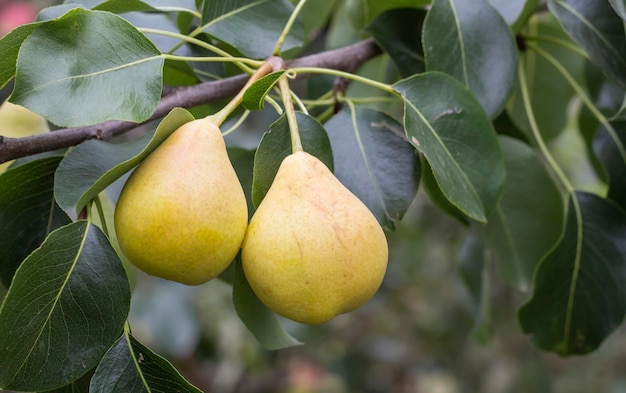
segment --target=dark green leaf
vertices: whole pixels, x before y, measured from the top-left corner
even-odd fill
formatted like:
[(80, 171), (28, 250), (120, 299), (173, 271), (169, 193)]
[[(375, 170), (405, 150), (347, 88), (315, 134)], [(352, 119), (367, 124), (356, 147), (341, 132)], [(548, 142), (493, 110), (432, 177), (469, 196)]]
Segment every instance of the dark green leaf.
[(94, 368), (77, 380), (65, 386), (46, 392), (47, 393), (89, 393), (89, 387), (91, 378), (96, 368)]
[(612, 133), (606, 127), (602, 126), (596, 135), (593, 144), (594, 150), (598, 158), (602, 163), (608, 176), (608, 180), (609, 188), (607, 197), (626, 211), (626, 120), (611, 121)]
[(609, 2), (617, 14), (626, 22), (626, 2), (623, 0), (609, 0)]
[[(569, 105), (574, 93), (573, 88), (552, 64), (532, 50), (528, 50), (523, 56), (523, 61), (521, 65), (525, 74), (530, 95), (530, 104), (538, 127), (543, 138), (548, 141), (559, 135), (565, 127)], [(580, 55), (561, 45), (548, 41), (557, 40), (576, 46), (567, 36), (562, 29), (550, 14), (546, 14), (532, 20), (528, 27), (529, 34), (546, 37), (545, 41), (538, 41), (532, 43), (554, 56), (577, 80), (582, 80), (584, 60)], [(512, 121), (520, 131), (524, 132), (528, 141), (534, 141), (522, 99), (521, 93), (518, 86), (507, 106), (507, 111)]]
[(286, 71), (276, 71), (264, 76), (247, 88), (243, 96), (242, 105), (247, 109), (253, 111), (264, 109), (264, 101), (266, 96), (285, 72)]
[[(292, 153), (292, 146), (287, 118), (284, 115), (270, 126), (270, 131), (265, 133), (259, 145), (255, 156), (253, 177), (252, 198), (255, 207), (258, 207), (270, 187), (283, 159)], [(332, 153), (329, 139), (324, 127), (315, 119), (301, 112), (297, 112), (297, 121), (304, 150), (320, 159), (332, 171), (334, 170)]]
[(9, 33), (0, 39), (0, 88), (4, 87), (15, 75), (16, 69), (16, 64), (20, 48), (23, 42), (35, 29), (39, 23), (32, 23), (17, 27)]
[(271, 350), (275, 350), (295, 346), (303, 344), (285, 332), (281, 326), (275, 313), (268, 309), (257, 297), (248, 283), (243, 271), (241, 262), (238, 257), (235, 263), (235, 275), (233, 285), (233, 300), (236, 311), (242, 321), (263, 347)]
[(52, 232), (43, 244), (27, 258), (17, 271), (12, 284), (0, 310), (0, 365), (0, 386), (7, 389), (31, 391), (50, 390), (64, 386), (75, 380), (97, 365), (103, 355), (120, 335), (129, 310), (130, 296), (129, 284), (122, 263), (104, 234), (96, 227), (85, 221), (78, 221)]
[(470, 221), (465, 214), (452, 204), (441, 190), (429, 164), (425, 159), (421, 159), (422, 173), (421, 180), (423, 187), (431, 201), (436, 207), (465, 225), (469, 225)]
[[(293, 5), (287, 0), (246, 0), (212, 1), (204, 0), (204, 5), (202, 11), (202, 22), (204, 26), (204, 31), (234, 47), (244, 55), (254, 58), (265, 58), (272, 54), (275, 44), (294, 9)], [(282, 50), (286, 51), (301, 46), (304, 40), (304, 30), (302, 22), (299, 18), (292, 28), (283, 45)]]
[(490, 250), (504, 279), (521, 291), (526, 291), (530, 289), (535, 267), (557, 242), (562, 232), (564, 209), (562, 195), (551, 177), (542, 164), (539, 158), (529, 146), (517, 140), (507, 137), (500, 137), (500, 143), (504, 158), (507, 176), (502, 197), (487, 223), (480, 231), (483, 240)]
[(395, 9), (382, 13), (367, 27), (366, 31), (372, 35), (376, 41), (392, 59), (400, 71), (401, 75), (405, 77), (425, 71), (423, 47), (421, 40), (422, 25), (427, 12), (421, 9), (409, 8), (402, 9)]
[(178, 0), (175, 2), (168, 0), (146, 0), (142, 1), (136, 0), (73, 0), (67, 1), (66, 3), (80, 4), (87, 8), (98, 10), (107, 11), (115, 13), (122, 13), (136, 11), (161, 11), (165, 12), (178, 11), (194, 13), (197, 12), (194, 0)]
[(89, 393), (115, 393), (119, 392), (130, 393), (150, 392), (154, 393), (187, 392), (200, 393), (201, 391), (183, 378), (170, 362), (161, 357), (139, 342), (131, 334), (125, 333), (118, 340), (108, 351), (100, 363), (91, 381)]
[(424, 22), (423, 40), (426, 65), (426, 70), (445, 72), (465, 84), (474, 94), (483, 107), (488, 116), (493, 118), (501, 111), (510, 95), (514, 85), (517, 66), (517, 48), (507, 24), (497, 12), (484, 0), (435, 0)]
[(404, 131), (401, 124), (385, 114), (367, 109), (357, 109), (353, 112), (348, 109), (342, 109), (325, 124), (330, 139), (334, 160), (335, 176), (371, 210), (383, 227), (394, 230), (416, 195), (420, 174), (420, 162), (416, 151), (404, 138)]
[(393, 86), (403, 97), (405, 101), (404, 125), (409, 141), (427, 158), (439, 186), (451, 203), (472, 219), (484, 222), (497, 203), (504, 182), (505, 170), (495, 131), (480, 105), (466, 88), (459, 82), (443, 73), (430, 72), (399, 81)]
[(11, 169), (0, 176), (0, 280), (7, 288), (10, 284), (16, 270), (22, 262), (35, 248), (39, 247), (51, 231), (70, 222), (69, 217), (55, 204), (53, 196), (53, 185), (54, 173), (63, 156), (54, 156), (34, 161), (28, 162)]
[(623, 20), (618, 16), (607, 1), (569, 0), (549, 0), (548, 5), (550, 10), (558, 19), (569, 35), (588, 53), (590, 57), (609, 77), (613, 79), (623, 87), (626, 87), (626, 38)]
[(78, 126), (98, 123), (110, 119), (115, 119), (142, 122), (152, 115), (160, 98), (163, 60), (158, 49), (129, 23), (120, 17), (111, 13), (74, 8), (62, 17), (40, 24), (35, 29), (23, 42), (19, 53), (14, 90), (10, 100), (44, 116), (53, 123), (60, 126)]
[(524, 332), (531, 335), (535, 343), (543, 349), (553, 351), (563, 356), (588, 353), (596, 349), (607, 336), (622, 322), (626, 308), (626, 215), (610, 202), (592, 194), (578, 192), (570, 198), (567, 218), (564, 233), (556, 247), (539, 265), (534, 280), (534, 295), (519, 311), (519, 319)]
[(348, 0), (347, 7), (348, 15), (352, 24), (357, 30), (361, 30), (367, 26), (379, 15), (386, 11), (397, 8), (410, 8), (408, 7), (419, 8), (430, 4), (432, 0), (387, 0), (383, 1), (379, 0)]
[(78, 212), (92, 199), (114, 181), (134, 167), (162, 143), (171, 133), (184, 124), (193, 120), (193, 116), (181, 108), (174, 108), (160, 123), (156, 131), (134, 141), (122, 144), (116, 144), (95, 140), (89, 140), (76, 147), (63, 159), (55, 176), (55, 197), (60, 206), (67, 210), (74, 209)]

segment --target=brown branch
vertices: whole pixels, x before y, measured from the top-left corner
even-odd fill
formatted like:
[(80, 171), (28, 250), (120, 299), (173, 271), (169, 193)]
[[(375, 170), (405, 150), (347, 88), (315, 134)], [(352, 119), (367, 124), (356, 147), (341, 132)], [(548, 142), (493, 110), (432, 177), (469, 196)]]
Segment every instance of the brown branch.
[[(90, 139), (109, 140), (147, 122), (161, 118), (176, 107), (188, 108), (232, 96), (244, 86), (248, 76), (242, 74), (220, 80), (202, 83), (194, 86), (179, 87), (171, 90), (167, 95), (163, 96), (151, 118), (140, 124), (126, 121), (112, 120), (89, 126), (62, 129), (46, 133), (20, 138), (12, 138), (0, 136), (0, 163), (31, 155), (76, 145)], [(346, 47), (319, 53), (285, 62), (287, 67), (321, 67), (342, 70), (353, 70), (369, 59), (381, 53), (380, 49), (373, 40), (368, 39)], [(299, 75), (300, 78), (308, 75)]]

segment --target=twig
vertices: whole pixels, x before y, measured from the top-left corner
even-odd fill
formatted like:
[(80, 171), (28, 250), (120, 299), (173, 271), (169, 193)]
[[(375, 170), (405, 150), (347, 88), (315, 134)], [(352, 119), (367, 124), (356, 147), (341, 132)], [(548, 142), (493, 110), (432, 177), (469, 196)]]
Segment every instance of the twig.
[[(62, 129), (51, 132), (20, 138), (12, 138), (0, 136), (0, 163), (31, 155), (76, 145), (90, 139), (109, 140), (141, 125), (163, 117), (175, 107), (188, 108), (232, 96), (243, 87), (249, 77), (246, 73), (216, 81), (206, 82), (192, 86), (180, 87), (171, 90), (167, 95), (163, 96), (152, 116), (146, 121), (140, 124), (126, 121), (112, 120), (89, 126)], [(320, 67), (339, 70), (353, 70), (368, 60), (380, 54), (381, 50), (372, 40), (368, 39), (343, 48), (318, 53), (286, 62), (286, 68), (299, 67)], [(303, 74), (298, 78), (305, 78), (311, 75)]]

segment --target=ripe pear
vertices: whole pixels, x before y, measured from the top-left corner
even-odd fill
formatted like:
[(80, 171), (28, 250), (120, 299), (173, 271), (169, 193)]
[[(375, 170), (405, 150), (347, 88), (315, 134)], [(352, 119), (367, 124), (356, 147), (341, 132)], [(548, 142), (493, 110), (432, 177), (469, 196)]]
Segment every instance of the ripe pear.
[(319, 159), (302, 151), (287, 156), (282, 163), (268, 192), (250, 221), (242, 249), (242, 264), (246, 278), (254, 292), (264, 304), (277, 313), (294, 321), (310, 324), (324, 323), (339, 314), (351, 311), (359, 307), (371, 298), (381, 285), (386, 269), (388, 257), (388, 247), (385, 235), (377, 220), (366, 206), (339, 181)]
[(201, 119), (186, 123), (169, 136), (160, 146), (145, 159), (131, 175), (120, 194), (115, 213), (115, 228), (121, 248), (130, 261), (142, 270), (152, 275), (190, 285), (198, 285), (215, 277), (225, 270), (239, 251), (247, 226), (248, 217), (247, 204), (243, 190), (226, 152), (225, 144), (219, 128), (209, 120)]

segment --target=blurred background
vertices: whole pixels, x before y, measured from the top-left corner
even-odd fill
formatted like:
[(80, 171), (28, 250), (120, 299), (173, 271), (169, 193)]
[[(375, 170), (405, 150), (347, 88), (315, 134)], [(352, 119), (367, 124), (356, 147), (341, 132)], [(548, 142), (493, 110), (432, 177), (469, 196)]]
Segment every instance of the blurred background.
[[(539, 351), (522, 332), (516, 319), (516, 309), (527, 300), (528, 294), (518, 294), (500, 281), (495, 270), (486, 268), (482, 304), (479, 308), (462, 281), (457, 260), (467, 231), (464, 227), (434, 207), (421, 190), (396, 231), (387, 234), (390, 246), (389, 266), (382, 288), (365, 307), (320, 326), (307, 326), (281, 320), (286, 330), (305, 344), (298, 347), (277, 351), (268, 351), (261, 348), (236, 315), (231, 301), (231, 286), (218, 279), (198, 287), (189, 287), (137, 273), (133, 295), (130, 320), (134, 335), (151, 349), (170, 360), (185, 377), (205, 392), (234, 393), (346, 393), (350, 392), (445, 393), (626, 393), (626, 327), (622, 327), (610, 336), (596, 352), (584, 357), (564, 358)], [(34, 20), (37, 11), (59, 1), (18, 1), (0, 0), (0, 37), (19, 25)], [(579, 187), (594, 188), (594, 177), (576, 156), (581, 150), (580, 146), (563, 145), (557, 138), (552, 147), (575, 175)], [(19, 125), (19, 120), (8, 119), (0, 113), (0, 134), (6, 135)], [(9, 86), (0, 92), (3, 102), (11, 91)], [(114, 201), (116, 190), (114, 186), (110, 193)]]

